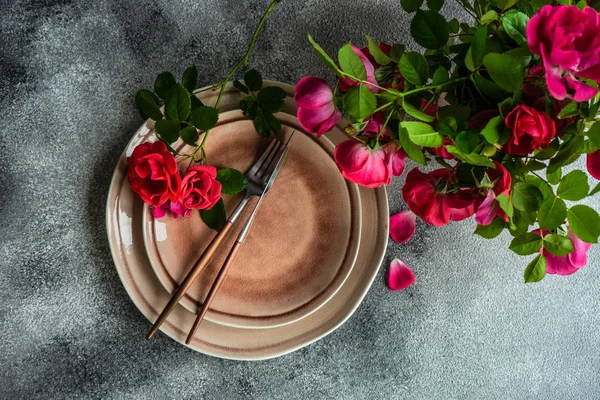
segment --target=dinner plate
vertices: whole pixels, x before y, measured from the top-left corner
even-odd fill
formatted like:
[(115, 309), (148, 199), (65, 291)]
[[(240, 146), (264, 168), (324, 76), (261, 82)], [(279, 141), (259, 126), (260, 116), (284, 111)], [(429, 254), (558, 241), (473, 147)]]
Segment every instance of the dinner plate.
[[(275, 357), (295, 350), (315, 341), (331, 332), (349, 318), (364, 297), (377, 273), (385, 252), (388, 229), (388, 208), (385, 188), (371, 189), (359, 188), (361, 223), (358, 251), (353, 268), (337, 292), (319, 308), (300, 320), (276, 327), (253, 329), (237, 327), (208, 320), (204, 321), (195, 337), (189, 345), (192, 349), (214, 356), (232, 359), (256, 360)], [(152, 136), (152, 123), (147, 123), (136, 133), (119, 161), (112, 180), (107, 203), (107, 227), (112, 254), (119, 274), (128, 293), (138, 308), (150, 321), (154, 321), (170, 297), (151, 267), (144, 244), (143, 221), (145, 217), (143, 203), (132, 193), (126, 178), (127, 165), (126, 158), (136, 146)], [(196, 315), (181, 306), (175, 308), (161, 328), (163, 332), (179, 342), (183, 343)], [(226, 90), (221, 106), (222, 111), (237, 107), (240, 96), (230, 85)], [(276, 116), (283, 120), (283, 114), (294, 115), (296, 109), (292, 99), (293, 90), (292, 86), (268, 82), (283, 88), (289, 94), (283, 112)], [(333, 131), (318, 140), (329, 143), (329, 147), (347, 138), (340, 123)], [(323, 242), (327, 242), (327, 238), (322, 238)]]
[[(332, 158), (334, 147), (329, 140), (320, 140), (300, 132), (291, 137), (288, 154), (276, 181), (263, 200), (248, 237), (241, 248), (206, 316), (207, 320), (239, 327), (261, 328), (279, 326), (301, 319), (323, 305), (341, 286), (349, 274), (357, 255), (361, 223), (360, 202), (357, 185), (344, 180)], [(216, 233), (205, 225), (197, 211), (187, 218), (175, 218), (168, 216), (156, 220), (151, 214), (150, 207), (146, 206), (143, 229), (147, 253), (156, 275), (169, 293), (173, 292), (199, 258)], [(247, 171), (269, 143), (269, 139), (261, 138), (255, 131), (252, 123), (238, 109), (220, 114), (219, 125), (211, 130), (207, 141), (206, 152), (212, 165)], [(200, 306), (243, 225), (240, 221), (228, 235), (199, 277), (179, 304), (196, 313)], [(278, 116), (283, 128), (280, 136), (285, 140), (295, 130), (301, 129), (295, 117), (281, 112)], [(229, 215), (241, 199), (242, 194), (235, 196), (223, 195)]]

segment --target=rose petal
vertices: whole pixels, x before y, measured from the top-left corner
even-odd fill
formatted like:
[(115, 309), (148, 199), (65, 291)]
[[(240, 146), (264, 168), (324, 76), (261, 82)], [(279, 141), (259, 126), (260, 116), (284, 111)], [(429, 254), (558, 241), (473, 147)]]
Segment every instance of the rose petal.
[(390, 289), (395, 291), (404, 289), (411, 285), (415, 282), (415, 277), (413, 273), (409, 267), (398, 259), (396, 257), (392, 262), (389, 269), (388, 280), (388, 285)]
[(160, 207), (151, 207), (152, 216), (157, 219), (161, 218), (165, 216), (167, 211), (165, 208), (158, 206)]
[(413, 212), (406, 210), (393, 215), (390, 218), (389, 232), (392, 239), (397, 243), (402, 244), (408, 241), (413, 235), (415, 231), (415, 226), (416, 216)]
[(478, 208), (476, 214), (475, 221), (476, 219), (477, 224), (485, 226), (490, 224), (494, 219), (498, 213), (500, 209), (498, 202), (496, 200), (496, 196), (493, 190), (489, 190), (485, 199)]
[(597, 151), (590, 153), (587, 154), (587, 169), (588, 171), (595, 179), (600, 180), (600, 150), (597, 150)]
[(568, 85), (571, 89), (575, 90), (574, 97), (575, 102), (582, 102), (587, 101), (595, 97), (598, 92), (598, 89), (577, 80), (568, 75), (567, 74), (566, 79)]
[(308, 109), (317, 109), (329, 104), (333, 104), (333, 93), (325, 80), (321, 78), (310, 76), (308, 76), (303, 78), (296, 84), (294, 92), (294, 99), (298, 106)]

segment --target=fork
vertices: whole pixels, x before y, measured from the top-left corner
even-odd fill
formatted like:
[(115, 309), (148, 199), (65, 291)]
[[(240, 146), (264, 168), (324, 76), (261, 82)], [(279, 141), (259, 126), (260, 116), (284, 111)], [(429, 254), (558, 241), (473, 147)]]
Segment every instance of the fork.
[(147, 335), (147, 339), (151, 339), (197, 278), (206, 266), (220, 244), (247, 205), (250, 199), (254, 196), (260, 196), (264, 191), (271, 175), (275, 171), (275, 167), (280, 158), (283, 154), (282, 150), (288, 145), (277, 138), (270, 143), (270, 144), (261, 156), (246, 174), (248, 183), (244, 197), (230, 216), (222, 228), (209, 245), (198, 261), (191, 269), (178, 287), (172, 295), (169, 301), (151, 328)]
[[(191, 329), (185, 342), (187, 345), (191, 342), (211, 303), (221, 285), (239, 250), (249, 232), (251, 226), (253, 222), (258, 209), (264, 197), (270, 189), (282, 166), (288, 151), (287, 143), (277, 158), (277, 163), (273, 168), (269, 167), (267, 171), (273, 170), (264, 174), (268, 179), (263, 191), (254, 207), (253, 211), (247, 220), (235, 243), (227, 257), (225, 262), (219, 272), (199, 310), (195, 321)], [(287, 142), (289, 143), (291, 135)]]

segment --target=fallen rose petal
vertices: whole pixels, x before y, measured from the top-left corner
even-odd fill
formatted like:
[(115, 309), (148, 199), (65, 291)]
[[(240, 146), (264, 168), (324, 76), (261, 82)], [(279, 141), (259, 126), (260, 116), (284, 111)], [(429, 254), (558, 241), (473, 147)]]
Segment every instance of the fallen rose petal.
[(392, 239), (397, 243), (401, 244), (407, 242), (413, 235), (415, 231), (415, 226), (416, 216), (413, 212), (406, 210), (393, 215), (390, 218), (389, 233)]
[(390, 289), (395, 291), (404, 289), (411, 285), (415, 282), (415, 277), (411, 269), (405, 264), (398, 259), (396, 257), (392, 262), (390, 266), (388, 277), (388, 285)]

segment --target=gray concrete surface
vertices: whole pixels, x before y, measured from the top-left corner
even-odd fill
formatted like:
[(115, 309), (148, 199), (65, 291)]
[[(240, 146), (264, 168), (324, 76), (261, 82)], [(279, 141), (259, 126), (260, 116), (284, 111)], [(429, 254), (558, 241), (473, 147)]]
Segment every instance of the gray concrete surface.
[[(149, 324), (128, 298), (113, 265), (105, 233), (104, 208), (110, 177), (121, 151), (141, 122), (132, 101), (137, 88), (151, 85), (156, 74), (166, 69), (179, 73), (192, 62), (199, 66), (201, 85), (215, 83), (243, 52), (250, 34), (267, 0), (153, 0), (138, 1), (6, 0), (0, 4), (0, 206), (0, 398), (15, 399), (61, 398), (214, 399), (587, 399), (600, 398), (599, 246), (590, 251), (590, 264), (572, 277), (549, 277), (537, 285), (523, 285), (521, 275), (527, 261), (506, 250), (507, 235), (490, 241), (471, 236), (474, 222), (454, 224), (437, 230), (420, 224), (415, 238), (406, 246), (390, 243), (385, 264), (361, 307), (345, 325), (326, 338), (290, 355), (264, 362), (234, 362), (203, 356), (159, 334), (152, 342), (143, 339)], [(327, 75), (305, 40), (308, 31), (331, 52), (348, 39), (359, 41), (362, 33), (390, 41), (408, 41), (409, 17), (401, 11), (398, 1), (284, 0), (267, 23), (251, 61), (268, 78), (293, 83), (306, 74)], [(403, 292), (392, 292), (385, 287), (386, 266), (395, 255), (414, 268), (417, 283)], [(402, 209), (400, 178), (389, 187), (391, 211)], [(442, 10), (446, 15), (463, 16), (452, 1)]]

